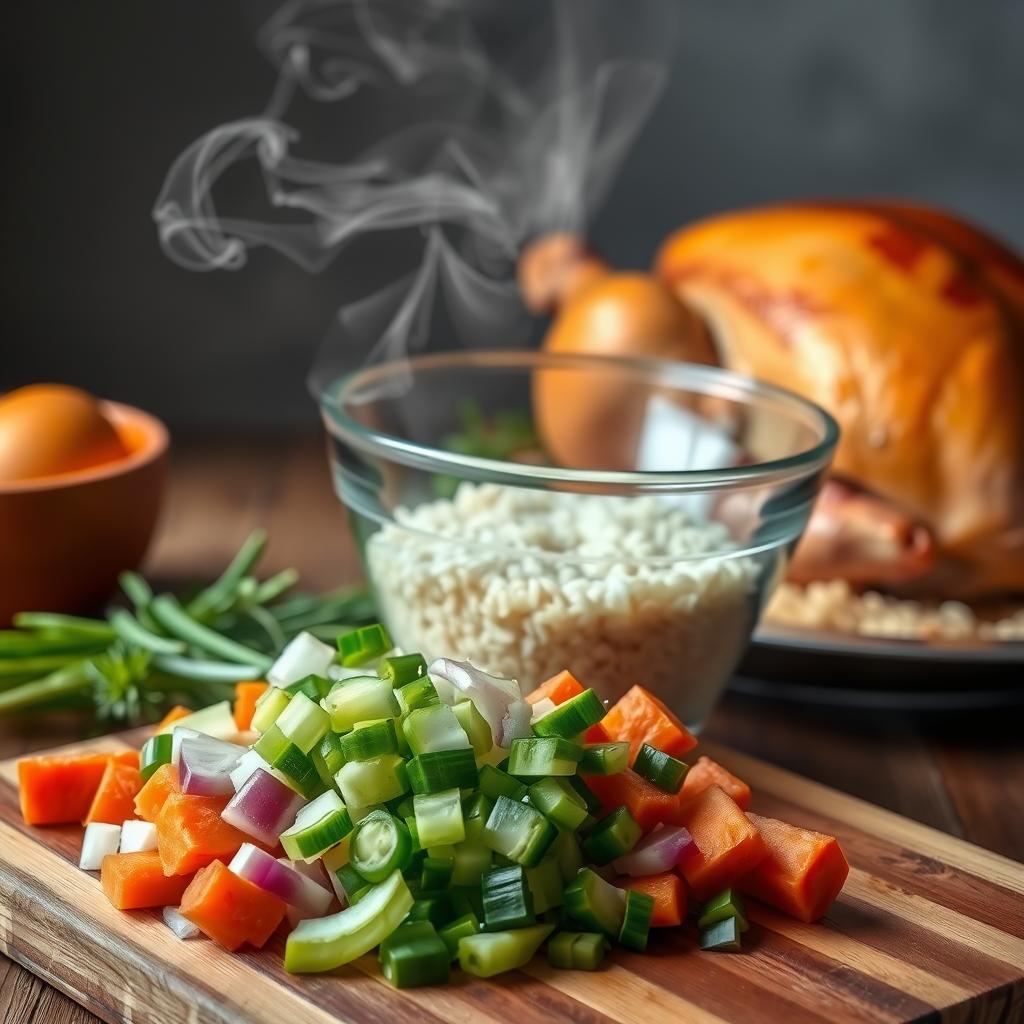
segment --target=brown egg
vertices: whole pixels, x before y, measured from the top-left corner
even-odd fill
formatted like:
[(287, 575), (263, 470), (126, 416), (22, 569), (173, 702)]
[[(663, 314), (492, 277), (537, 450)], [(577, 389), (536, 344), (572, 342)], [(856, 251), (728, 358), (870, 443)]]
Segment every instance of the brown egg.
[[(714, 364), (717, 359), (709, 335), (698, 317), (678, 300), (665, 283), (641, 273), (611, 273), (573, 295), (560, 309), (545, 340), (544, 349), (553, 353), (653, 357)], [(575, 372), (571, 370), (542, 370), (535, 375), (533, 392), (535, 413), (542, 438), (553, 459), (565, 466), (596, 469), (631, 469), (649, 392), (620, 370), (612, 369), (605, 374)]]
[(41, 384), (20, 388), (0, 398), (0, 482), (16, 482), (75, 471), (124, 458), (129, 451), (115, 429), (102, 413), (99, 402), (85, 391), (65, 385)]

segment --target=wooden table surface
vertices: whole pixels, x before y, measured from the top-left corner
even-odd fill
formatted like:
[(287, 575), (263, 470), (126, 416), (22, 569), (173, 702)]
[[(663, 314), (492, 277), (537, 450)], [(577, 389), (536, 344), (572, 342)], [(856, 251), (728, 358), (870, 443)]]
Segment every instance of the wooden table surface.
[[(1009, 714), (971, 715), (928, 721), (890, 712), (861, 713), (796, 707), (726, 695), (707, 727), (706, 736), (1024, 862), (1024, 749), (1018, 724)], [(326, 588), (359, 578), (360, 567), (348, 536), (346, 517), (331, 491), (322, 444), (312, 437), (292, 440), (241, 439), (201, 444), (183, 442), (176, 445), (165, 517), (146, 566), (147, 574), (167, 585), (208, 576), (222, 566), (252, 528), (265, 526), (272, 540), (263, 566), (267, 572), (294, 565), (308, 586)], [(94, 1024), (98, 1019), (24, 969), (0, 956), (0, 1021), (8, 1024)], [(82, 723), (53, 718), (0, 722), (0, 758), (76, 739)]]

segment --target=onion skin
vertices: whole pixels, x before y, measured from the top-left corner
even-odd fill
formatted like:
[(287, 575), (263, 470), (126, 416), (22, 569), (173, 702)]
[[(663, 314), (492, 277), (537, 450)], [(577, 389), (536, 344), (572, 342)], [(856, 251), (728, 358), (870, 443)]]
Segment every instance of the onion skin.
[(688, 830), (680, 826), (666, 826), (647, 835), (626, 855), (614, 861), (612, 866), (618, 874), (639, 877), (664, 873), (685, 862), (699, 853), (697, 846)]

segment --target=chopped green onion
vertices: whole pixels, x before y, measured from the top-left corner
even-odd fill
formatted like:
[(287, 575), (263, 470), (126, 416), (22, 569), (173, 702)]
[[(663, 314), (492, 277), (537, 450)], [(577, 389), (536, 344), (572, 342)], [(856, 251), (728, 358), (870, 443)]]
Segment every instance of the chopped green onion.
[(323, 783), (329, 787), (335, 787), (335, 775), (347, 762), (341, 749), (341, 737), (332, 731), (328, 731), (321, 740), (318, 746), (311, 750), (309, 755)]
[(275, 687), (270, 687), (257, 699), (251, 725), (257, 731), (263, 733), (276, 723), (277, 719), (287, 706), (292, 696), (282, 689)]
[(371, 624), (341, 635), (337, 639), (337, 646), (339, 651), (341, 664), (346, 667), (361, 666), (387, 653), (394, 646), (386, 629), (381, 623)]
[(265, 655), (228, 638), (192, 618), (171, 594), (163, 594), (153, 599), (148, 609), (159, 624), (171, 634), (188, 643), (224, 660), (254, 667), (258, 673), (263, 673), (271, 667), (272, 659)]
[(451, 955), (449, 948), (429, 921), (413, 921), (401, 925), (380, 944), (379, 957), (383, 975), (395, 988), (407, 988), (446, 983), (450, 975)]
[(413, 904), (413, 899), (400, 872), (396, 871), (380, 884), (372, 887), (357, 903), (334, 915), (301, 921), (287, 938), (284, 965), (289, 972), (305, 972), (326, 971), (346, 964), (368, 952), (387, 938), (407, 915)]
[(712, 925), (701, 932), (699, 942), (700, 948), (705, 951), (738, 952), (741, 948), (741, 931), (737, 917), (728, 917)]
[(335, 869), (334, 874), (344, 891), (349, 902), (353, 903), (358, 901), (358, 895), (368, 889), (370, 885), (348, 861)]
[(482, 932), (464, 937), (459, 941), (458, 952), (460, 967), (467, 973), (479, 977), (491, 977), (526, 965), (553, 930), (553, 925), (546, 924), (500, 932)]
[(421, 890), (441, 889), (450, 886), (454, 868), (454, 859), (428, 856), (423, 859), (421, 866), (420, 885)]
[(635, 890), (626, 890), (624, 921), (619, 935), (620, 944), (636, 952), (642, 952), (646, 949), (654, 907), (654, 898), (648, 894)]
[(330, 716), (331, 727), (335, 732), (344, 733), (353, 729), (356, 722), (399, 717), (400, 709), (394, 692), (387, 682), (374, 676), (358, 676), (343, 680), (336, 684), (322, 701), (322, 706)]
[(463, 819), (465, 823), (466, 840), (479, 840), (482, 834), (484, 826), (493, 808), (493, 801), (480, 792), (476, 792), (463, 801)]
[(539, 914), (562, 905), (564, 886), (561, 870), (556, 852), (552, 849), (537, 866), (526, 870), (527, 883), (532, 896), (534, 911)]
[(394, 721), (390, 719), (383, 719), (375, 722), (362, 724), (341, 738), (341, 752), (347, 761), (365, 761), (384, 754), (398, 754), (398, 744)]
[(633, 770), (663, 791), (672, 794), (678, 794), (688, 771), (688, 764), (644, 742), (639, 750), (633, 765)]
[(169, 732), (148, 737), (140, 752), (140, 776), (144, 781), (149, 779), (162, 764), (172, 763), (173, 737)]
[(380, 804), (401, 796), (409, 790), (409, 782), (404, 761), (398, 754), (390, 754), (364, 761), (346, 763), (334, 777), (345, 803), (351, 808)]
[(421, 893), (410, 908), (408, 920), (413, 921), (428, 921), (436, 928), (441, 928), (453, 918), (451, 902), (448, 893), (443, 891), (436, 891), (430, 894)]
[(606, 952), (610, 947), (605, 937), (599, 933), (561, 931), (550, 937), (548, 944), (548, 958), (551, 965), (557, 968), (594, 971), (600, 967)]
[(602, 811), (603, 807), (600, 801), (589, 787), (579, 775), (565, 776), (565, 781), (583, 800), (590, 814), (598, 814)]
[(520, 928), (535, 924), (535, 917), (532, 898), (523, 868), (517, 864), (510, 867), (496, 868), (484, 874), (481, 880), (481, 886), (484, 914), (484, 926), (487, 931), (497, 931), (514, 928)]
[(322, 738), (330, 729), (330, 720), (323, 708), (301, 692), (293, 695), (290, 701), (278, 717), (275, 726), (297, 746), (306, 755)]
[(558, 706), (531, 724), (534, 734), (541, 737), (554, 737), (573, 738), (581, 734), (605, 717), (606, 709), (593, 689), (588, 688)]
[(482, 877), (492, 866), (492, 851), (480, 841), (471, 841), (467, 840), (455, 846), (452, 877), (452, 884), (458, 886), (479, 886)]
[(561, 737), (514, 739), (510, 749), (508, 772), (514, 776), (538, 777), (574, 775), (583, 750), (582, 745)]
[(396, 697), (399, 703), (402, 716), (413, 710), (440, 704), (440, 699), (434, 686), (429, 677), (425, 677), (403, 685), (395, 690)]
[(493, 739), (490, 725), (477, 709), (474, 703), (470, 699), (454, 705), (452, 709), (469, 740), (477, 757), (482, 756), (490, 752), (493, 746)]
[(531, 803), (554, 823), (565, 828), (574, 830), (580, 827), (588, 816), (588, 812), (581, 798), (569, 787), (562, 784), (561, 779), (555, 777), (542, 779), (530, 786), (528, 792)]
[(477, 934), (480, 930), (479, 920), (473, 912), (468, 912), (441, 928), (438, 934), (447, 947), (452, 960), (457, 958), (459, 940), (464, 937)]
[(280, 835), (280, 842), (287, 856), (293, 860), (313, 860), (338, 843), (354, 830), (350, 815), (335, 791), (331, 790), (321, 795), (297, 812), (294, 824)]
[(605, 742), (584, 746), (583, 754), (580, 760), (578, 768), (580, 773), (595, 775), (607, 775), (616, 774), (623, 771), (628, 767), (630, 747), (629, 742)]
[(429, 793), (416, 793), (413, 798), (414, 809), (419, 841), (423, 847), (433, 847), (443, 845), (453, 845), (466, 839), (459, 788), (450, 789)]
[(376, 810), (360, 821), (353, 830), (349, 845), (350, 863), (363, 878), (372, 883), (383, 881), (395, 871), (402, 871), (408, 864), (412, 855), (411, 839), (405, 824), (386, 811)]
[(513, 801), (504, 796), (499, 796), (483, 829), (482, 840), (491, 850), (525, 867), (536, 866), (557, 837), (557, 829), (539, 810), (527, 804)]
[(625, 914), (625, 891), (610, 884), (589, 868), (583, 867), (564, 890), (564, 907), (571, 917), (589, 929), (599, 931), (615, 940), (619, 937)]
[(438, 751), (471, 748), (470, 740), (451, 707), (442, 704), (415, 709), (409, 712), (402, 723), (402, 728), (410, 749), (414, 755), (418, 755)]
[(553, 848), (562, 876), (563, 882), (567, 883), (574, 879), (583, 864), (581, 848), (575, 832), (567, 829), (559, 829)]
[(427, 794), (447, 789), (475, 788), (478, 782), (478, 773), (472, 748), (467, 746), (461, 749), (439, 750), (418, 755), (410, 759), (407, 763), (408, 778), (414, 793)]
[(735, 890), (730, 888), (722, 891), (701, 906), (697, 923), (699, 929), (706, 930), (712, 925), (731, 917), (736, 918), (740, 933), (746, 932), (749, 927), (745, 905), (741, 895)]
[(280, 688), (286, 693), (290, 695), (301, 693), (314, 701), (319, 702), (329, 693), (334, 684), (326, 677), (314, 674), (310, 674), (301, 679)]
[(629, 852), (641, 838), (642, 830), (625, 806), (618, 808), (599, 820), (583, 841), (583, 851), (594, 864), (605, 865)]
[(491, 800), (495, 800), (500, 796), (505, 796), (514, 801), (519, 801), (527, 795), (528, 787), (523, 783), (500, 769), (488, 764), (480, 767), (479, 772), (479, 786), (480, 792)]
[(274, 724), (262, 735), (253, 748), (271, 767), (281, 774), (290, 786), (304, 796), (309, 797), (319, 791), (323, 785), (312, 759), (279, 730)]
[(395, 689), (403, 687), (417, 680), (427, 677), (427, 663), (420, 653), (412, 653), (384, 658), (379, 667), (379, 675), (384, 679)]

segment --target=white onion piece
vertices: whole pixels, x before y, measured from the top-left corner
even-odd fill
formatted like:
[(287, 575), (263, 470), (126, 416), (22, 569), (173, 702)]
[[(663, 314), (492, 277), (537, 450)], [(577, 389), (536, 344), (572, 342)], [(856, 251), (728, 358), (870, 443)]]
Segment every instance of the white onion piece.
[(655, 831), (643, 838), (629, 853), (612, 863), (618, 873), (637, 877), (658, 874), (668, 871), (699, 853), (698, 848), (687, 828), (676, 826), (666, 826)]
[(531, 725), (555, 709), (557, 706), (549, 697), (545, 697), (532, 704)]
[(471, 663), (442, 658), (434, 661), (428, 669), (432, 679), (446, 681), (463, 696), (470, 699), (491, 728), (493, 742), (506, 750), (514, 739), (530, 736), (531, 706), (524, 700), (518, 683), (514, 680), (493, 676), (475, 667)]
[(227, 805), (221, 815), (224, 820), (267, 846), (273, 846), (277, 843), (281, 832), (292, 823), (298, 810), (306, 803), (305, 799), (261, 768), (257, 768)]
[(324, 643), (308, 632), (299, 632), (284, 649), (278, 658), (267, 672), (266, 679), (272, 686), (283, 687), (301, 680), (310, 675), (324, 676), (336, 655), (336, 649)]
[(253, 845), (247, 843), (242, 845), (229, 864), (229, 870), (278, 897), (308, 916), (323, 916), (333, 901), (333, 894), (313, 880), (302, 875), (292, 867)]
[(139, 820), (126, 820), (121, 826), (119, 852), (124, 853), (149, 852), (157, 849), (157, 836), (155, 823)]
[(177, 908), (165, 906), (162, 912), (164, 922), (171, 931), (181, 940), (187, 940), (199, 937), (200, 929), (188, 919), (183, 916)]
[(112, 824), (95, 822), (87, 825), (84, 832), (79, 866), (82, 870), (100, 870), (104, 856), (118, 852), (121, 833), (121, 826)]
[(245, 747), (201, 735), (184, 739), (180, 746), (178, 763), (181, 791), (186, 794), (204, 796), (226, 795), (235, 791), (230, 775), (246, 751)]

